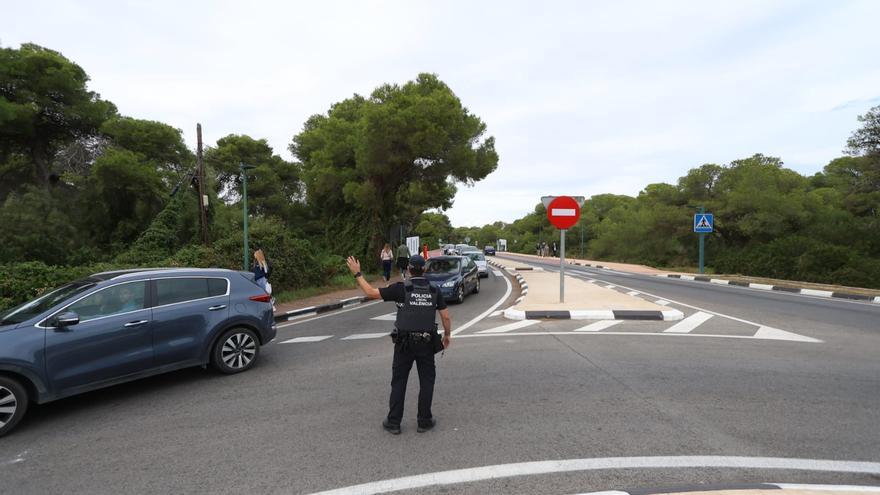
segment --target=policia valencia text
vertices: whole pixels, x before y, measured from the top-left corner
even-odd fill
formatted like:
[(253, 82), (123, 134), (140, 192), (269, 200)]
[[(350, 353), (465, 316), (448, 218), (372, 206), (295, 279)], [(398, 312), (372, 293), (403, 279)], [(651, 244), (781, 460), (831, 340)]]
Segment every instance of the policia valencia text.
[[(353, 257), (347, 258), (347, 264), (367, 298), (398, 302), (398, 310), (392, 337), (394, 344), (390, 404), (388, 416), (382, 423), (384, 428), (392, 434), (399, 434), (403, 415), (405, 394), (408, 377), (414, 361), (417, 366), (420, 387), (418, 401), (417, 431), (421, 433), (431, 429), (436, 423), (431, 411), (434, 385), (436, 375), (434, 353), (449, 347), (451, 335), (451, 321), (445, 301), (437, 289), (423, 277), (426, 261), (422, 256), (414, 255), (409, 260), (408, 268), (411, 278), (406, 282), (399, 282), (384, 288), (375, 289), (361, 275), (359, 261)], [(444, 330), (443, 339), (438, 342), (437, 326), (435, 322), (435, 312), (439, 312)]]

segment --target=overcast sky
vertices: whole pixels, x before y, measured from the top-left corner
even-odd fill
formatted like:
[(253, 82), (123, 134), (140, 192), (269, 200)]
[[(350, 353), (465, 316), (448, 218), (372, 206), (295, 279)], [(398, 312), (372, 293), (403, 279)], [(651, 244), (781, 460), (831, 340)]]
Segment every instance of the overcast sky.
[(366, 94), (384, 82), (403, 83), (421, 72), (436, 72), (474, 113), (484, 120), (501, 156), (497, 171), (471, 188), (462, 186), (448, 215), (455, 226), (514, 220), (531, 211), (542, 195), (636, 194), (650, 182), (674, 182), (691, 168), (706, 163), (725, 163), (757, 153), (782, 157), (787, 167), (812, 175), (840, 154), (850, 133), (859, 126), (856, 117), (880, 102), (880, 1), (612, 1), (533, 2), (492, 1), (308, 2), (78, 1), (5, 1), (0, 19), (0, 45), (10, 48), (29, 41), (60, 51), (88, 71), (91, 88), (115, 103), (124, 115), (165, 122), (183, 130), (189, 145), (195, 147), (195, 124), (201, 121), (207, 145), (232, 132), (267, 139), (279, 155), (292, 160), (287, 146), (308, 117), (353, 94)]

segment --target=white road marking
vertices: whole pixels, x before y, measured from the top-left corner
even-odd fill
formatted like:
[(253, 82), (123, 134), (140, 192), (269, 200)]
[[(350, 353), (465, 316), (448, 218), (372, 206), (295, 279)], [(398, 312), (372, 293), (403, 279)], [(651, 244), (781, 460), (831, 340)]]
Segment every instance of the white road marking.
[(640, 294), (640, 292), (636, 291), (631, 291), (626, 293), (630, 296), (635, 296)]
[(498, 270), (493, 270), (493, 274), (496, 276), (501, 277), (503, 276), (502, 272)]
[(612, 284), (608, 284), (607, 286), (606, 284), (606, 288), (611, 289), (613, 289), (617, 287), (617, 286)]
[(499, 306), (505, 302), (512, 291), (512, 285), (507, 277), (502, 277), (506, 284), (506, 290), (504, 295), (494, 304), (484, 312), (451, 332), (451, 335), (455, 336), (484, 318), (496, 310)]
[(372, 339), (379, 338), (388, 336), (390, 332), (382, 332), (380, 333), (367, 333), (355, 334), (347, 336), (339, 340), (351, 340)]
[(688, 333), (695, 329), (699, 326), (713, 317), (713, 315), (699, 311), (698, 311), (676, 324), (664, 330), (664, 332), (673, 333)]
[(827, 491), (850, 492), (859, 492), (880, 493), (880, 486), (843, 485), (831, 485), (809, 484), (769, 483), (783, 489), (811, 491)]
[(662, 299), (658, 299), (660, 300), (656, 300), (655, 303), (656, 304), (663, 306), (670, 304), (670, 302)]
[(396, 319), (397, 311), (390, 313), (371, 318), (371, 320), (384, 321), (395, 321)]
[(754, 338), (762, 339), (781, 340), (800, 342), (821, 343), (822, 341), (817, 339), (782, 330), (765, 326), (761, 326), (753, 337)]
[(657, 457), (618, 457), (538, 461), (495, 465), (435, 472), (379, 481), (319, 492), (311, 495), (370, 495), (442, 485), (448, 485), (519, 476), (532, 476), (568, 472), (620, 469), (645, 469), (720, 468), (753, 470), (766, 469), (852, 473), (880, 475), (880, 462), (870, 462), (766, 457), (689, 456)]
[(578, 332), (593, 332), (600, 331), (613, 326), (619, 324), (623, 323), (623, 320), (602, 320), (580, 328), (573, 331)]
[[(499, 333), (486, 333), (478, 332), (473, 334), (461, 335), (458, 338), (483, 337), (515, 336), (519, 337), (526, 336), (570, 335), (585, 336), (645, 336), (668, 337), (710, 338), (733, 339), (756, 340), (770, 340), (791, 341), (813, 343), (821, 343), (822, 341), (814, 339), (806, 340), (794, 339), (782, 334), (774, 334), (770, 332), (752, 336), (744, 335), (695, 334), (689, 333), (666, 333), (662, 332), (658, 333), (646, 332), (607, 332), (603, 331), (597, 332), (557, 331), (545, 331), (543, 332), (516, 332), (497, 334)], [(795, 335), (788, 332), (784, 332), (788, 334)]]
[(540, 322), (537, 320), (523, 320), (490, 329), (477, 332), (482, 334), (489, 333), (503, 333), (534, 325)]
[(279, 342), (281, 344), (296, 343), (302, 343), (319, 342), (333, 337), (333, 335), (325, 335), (321, 336), (311, 336), (299, 337)]
[(496, 310), (489, 315), (489, 317), (495, 317), (500, 315), (504, 313), (503, 312), (502, 310)]
[[(742, 323), (754, 326), (761, 328), (764, 325), (747, 320), (728, 315), (692, 305), (674, 300), (668, 299), (669, 302), (675, 304), (725, 318)], [(822, 343), (823, 341), (804, 336), (799, 336), (805, 339), (812, 339), (808, 342)], [(642, 291), (645, 296), (660, 298), (660, 296)], [(791, 339), (768, 338), (771, 340), (793, 340)], [(764, 335), (774, 335), (773, 332), (764, 332)], [(634, 290), (632, 288), (621, 286), (620, 288)], [(746, 337), (749, 338), (767, 338), (765, 337), (759, 337)], [(661, 335), (677, 335), (675, 334), (667, 334), (665, 333)], [(785, 332), (794, 335), (799, 335), (789, 332)], [(807, 342), (806, 340), (798, 340), (800, 341)], [(783, 334), (774, 334), (780, 336)]]
[(310, 322), (315, 320), (337, 315), (366, 308), (380, 303), (384, 301), (379, 300), (372, 302), (366, 303), (356, 306), (352, 308), (335, 311), (324, 314), (318, 315), (308, 319), (284, 324), (276, 326), (278, 329), (282, 328), (301, 324)]

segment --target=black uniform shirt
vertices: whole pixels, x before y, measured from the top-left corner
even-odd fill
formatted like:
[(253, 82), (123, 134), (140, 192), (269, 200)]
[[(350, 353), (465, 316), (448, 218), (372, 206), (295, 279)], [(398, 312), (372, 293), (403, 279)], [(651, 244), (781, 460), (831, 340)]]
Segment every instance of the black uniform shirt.
[[(382, 288), (379, 288), (380, 295), (383, 300), (384, 301), (390, 302), (405, 303), (405, 288), (403, 282), (398, 282), (390, 286)], [(445, 300), (441, 295), (438, 298), (437, 310), (447, 309), (447, 305)]]

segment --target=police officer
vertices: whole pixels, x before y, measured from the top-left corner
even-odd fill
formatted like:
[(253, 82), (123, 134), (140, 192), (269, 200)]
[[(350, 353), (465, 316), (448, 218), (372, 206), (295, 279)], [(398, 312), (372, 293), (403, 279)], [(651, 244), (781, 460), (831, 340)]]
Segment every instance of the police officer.
[(435, 312), (439, 312), (443, 326), (442, 349), (450, 347), (451, 322), (445, 301), (437, 289), (424, 278), (425, 260), (422, 256), (416, 255), (409, 258), (408, 269), (411, 278), (407, 283), (399, 282), (384, 288), (375, 289), (362, 277), (359, 261), (353, 257), (347, 258), (347, 265), (368, 298), (397, 302), (399, 307), (392, 337), (394, 345), (389, 416), (382, 422), (384, 429), (393, 434), (401, 434), (400, 426), (403, 415), (405, 394), (408, 377), (414, 361), (417, 366), (420, 386), (418, 401), (417, 431), (421, 433), (430, 430), (436, 423), (431, 411), (431, 406), (435, 380), (434, 341), (437, 337), (437, 326), (435, 322)]

